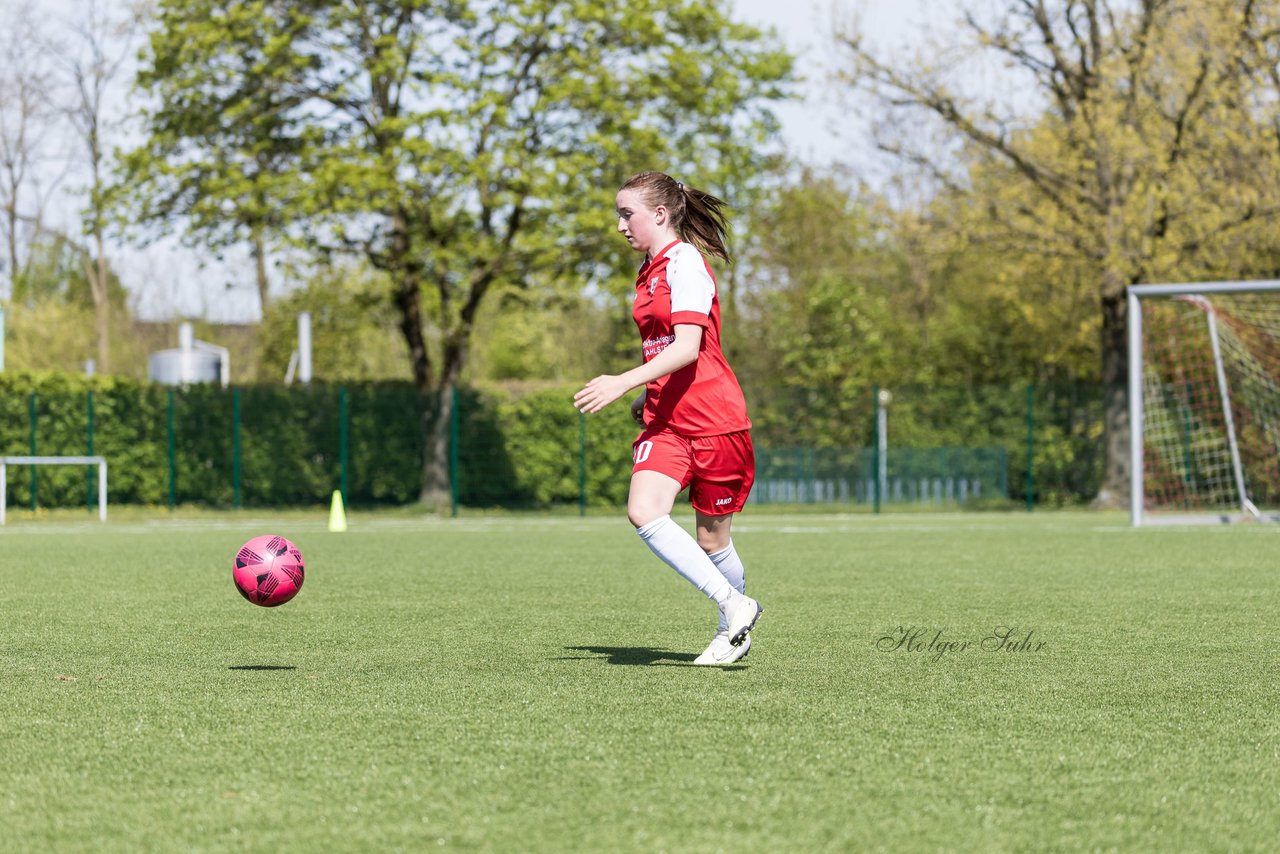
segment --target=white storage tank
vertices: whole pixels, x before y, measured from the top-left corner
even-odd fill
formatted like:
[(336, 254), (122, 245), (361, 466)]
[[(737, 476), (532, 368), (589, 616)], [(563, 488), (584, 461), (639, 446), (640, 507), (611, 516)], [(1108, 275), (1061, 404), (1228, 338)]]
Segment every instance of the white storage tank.
[(229, 355), (227, 349), (194, 339), (191, 325), (183, 322), (179, 329), (179, 348), (158, 351), (150, 355), (148, 363), (148, 375), (152, 381), (167, 385), (181, 385), (194, 383), (217, 382), (225, 387), (229, 381)]

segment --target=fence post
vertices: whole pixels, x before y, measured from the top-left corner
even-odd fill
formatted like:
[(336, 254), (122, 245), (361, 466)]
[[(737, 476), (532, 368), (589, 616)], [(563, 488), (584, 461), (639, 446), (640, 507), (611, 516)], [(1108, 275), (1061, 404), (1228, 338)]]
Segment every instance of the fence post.
[(887, 502), (888, 498), (887, 459), (888, 455), (887, 420), (887, 409), (893, 397), (888, 389), (879, 389), (876, 400), (877, 408), (877, 425), (878, 465), (877, 476), (878, 494), (882, 502)]
[(349, 409), (348, 394), (346, 386), (340, 386), (339, 391), (339, 446), (340, 462), (340, 491), (345, 509), (349, 503), (348, 491), (349, 475)]
[[(87, 393), (87, 456), (94, 456), (94, 392), (90, 389)], [(89, 512), (93, 510), (95, 494), (94, 485), (94, 466), (91, 464), (86, 467), (86, 505)]]
[(1026, 465), (1025, 488), (1025, 500), (1027, 512), (1032, 512), (1034, 505), (1034, 390), (1034, 384), (1028, 384), (1026, 388), (1026, 423), (1027, 427), (1026, 438)]
[[(33, 391), (29, 396), (29, 451), (31, 456), (37, 456), (37, 394)], [(37, 510), (37, 468), (34, 464), (29, 466), (31, 487), (30, 508), (33, 512)]]
[(235, 509), (240, 509), (242, 505), (241, 492), (241, 475), (242, 471), (241, 448), (241, 405), (240, 388), (235, 388), (232, 393), (233, 415), (233, 505)]
[(1185, 510), (1190, 508), (1190, 498), (1193, 493), (1193, 478), (1194, 466), (1192, 454), (1192, 411), (1190, 407), (1190, 402), (1193, 398), (1193, 387), (1191, 381), (1185, 381), (1185, 398), (1186, 404), (1182, 407), (1183, 411), (1182, 426), (1184, 475), (1183, 506)]
[(873, 483), (873, 512), (877, 514), (881, 512), (881, 492), (880, 473), (881, 463), (880, 459), (881, 447), (880, 388), (877, 383), (873, 388), (873, 397), (875, 425), (874, 436), (872, 477)]
[(580, 516), (585, 517), (586, 513), (587, 447), (587, 434), (586, 417), (584, 413), (579, 412), (579, 504)]
[(460, 417), (458, 409), (458, 395), (456, 385), (450, 388), (450, 454), (449, 469), (451, 508), (451, 517), (457, 517), (459, 500), (459, 465), (460, 453), (459, 449), (460, 429)]
[(168, 507), (171, 512), (174, 510), (176, 501), (176, 457), (175, 414), (175, 397), (174, 390), (170, 388), (167, 395), (167, 448), (168, 470)]

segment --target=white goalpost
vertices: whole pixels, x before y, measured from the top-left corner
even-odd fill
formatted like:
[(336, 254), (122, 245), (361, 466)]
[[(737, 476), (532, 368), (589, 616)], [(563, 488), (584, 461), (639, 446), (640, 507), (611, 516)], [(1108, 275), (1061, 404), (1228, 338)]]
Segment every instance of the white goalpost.
[(1249, 520), (1280, 521), (1280, 285), (1279, 281), (1135, 285), (1128, 288), (1128, 324), (1131, 522), (1135, 526), (1159, 522), (1207, 523)]
[(98, 465), (98, 508), (100, 521), (105, 522), (107, 517), (107, 464), (104, 457), (100, 456), (0, 456), (0, 526), (6, 523), (7, 495), (7, 465)]

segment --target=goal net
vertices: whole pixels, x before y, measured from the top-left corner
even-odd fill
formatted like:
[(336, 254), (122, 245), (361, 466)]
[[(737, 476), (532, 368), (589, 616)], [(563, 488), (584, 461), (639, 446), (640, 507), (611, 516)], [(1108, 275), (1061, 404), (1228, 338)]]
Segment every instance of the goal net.
[(1280, 281), (1173, 285), (1142, 285), (1129, 288), (1129, 391), (1131, 426), (1131, 517), (1134, 525), (1161, 521), (1194, 522), (1253, 520), (1280, 521), (1280, 360)]

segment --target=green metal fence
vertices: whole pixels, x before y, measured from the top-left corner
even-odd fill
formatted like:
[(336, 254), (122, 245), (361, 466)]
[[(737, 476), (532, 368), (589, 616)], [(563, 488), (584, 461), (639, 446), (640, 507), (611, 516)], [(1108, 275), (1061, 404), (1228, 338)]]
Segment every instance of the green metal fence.
[[(0, 377), (0, 454), (105, 455), (111, 467), (111, 502), (162, 506), (273, 507), (323, 505), (337, 488), (348, 506), (405, 505), (418, 500), (423, 484), (424, 426), (436, 403), (405, 384), (169, 388), (100, 379)], [(900, 504), (943, 506), (1063, 506), (1088, 502), (1097, 490), (1102, 470), (1102, 389), (1082, 385), (896, 389), (883, 418), (879, 418), (874, 388), (832, 401), (829, 390), (749, 389), (758, 461), (754, 504), (821, 503), (871, 509)], [(572, 387), (528, 390), (459, 389), (450, 426), (448, 495), (454, 507), (618, 507), (625, 504), (635, 427), (621, 405), (586, 418), (571, 407)], [(56, 467), (10, 468), (11, 507), (95, 507), (95, 472)]]
[(847, 449), (835, 448), (767, 448), (757, 450), (757, 478), (750, 502), (757, 504), (829, 504), (852, 505), (908, 504), (932, 506), (977, 505), (999, 506), (1010, 504), (1008, 451), (1003, 448), (888, 448), (882, 477), (876, 448)]

